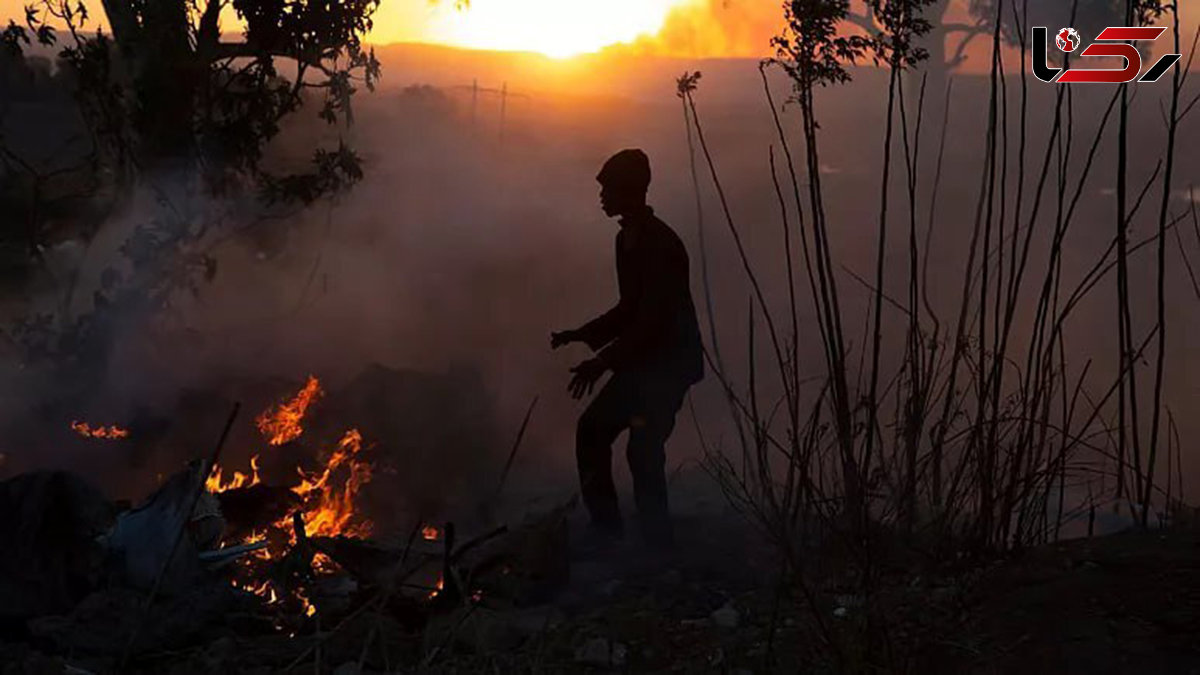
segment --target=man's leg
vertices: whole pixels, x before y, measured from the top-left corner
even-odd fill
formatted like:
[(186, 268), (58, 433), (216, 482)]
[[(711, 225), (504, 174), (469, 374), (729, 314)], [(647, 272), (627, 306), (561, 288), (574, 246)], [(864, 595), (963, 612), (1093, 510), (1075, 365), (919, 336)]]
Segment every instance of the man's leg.
[(677, 413), (682, 405), (687, 388), (673, 382), (649, 379), (642, 382), (639, 388), (638, 407), (631, 419), (627, 456), (632, 475), (640, 525), (643, 536), (653, 543), (670, 544), (674, 537), (669, 514), (665, 467), (665, 444), (673, 430)]
[(627, 377), (615, 373), (589, 405), (577, 422), (576, 450), (582, 497), (591, 516), (593, 525), (606, 530), (617, 531), (621, 530), (621, 517), (612, 475), (611, 447), (618, 435), (628, 426), (634, 401), (634, 392)]

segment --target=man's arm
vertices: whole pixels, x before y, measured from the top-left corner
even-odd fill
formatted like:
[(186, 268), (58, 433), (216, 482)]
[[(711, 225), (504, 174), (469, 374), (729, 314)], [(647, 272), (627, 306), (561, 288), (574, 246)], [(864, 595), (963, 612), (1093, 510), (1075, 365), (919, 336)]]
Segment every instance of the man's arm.
[(590, 321), (575, 331), (575, 338), (585, 343), (594, 351), (599, 351), (606, 345), (613, 341), (622, 331), (627, 313), (623, 302), (619, 302), (616, 306), (598, 317)]

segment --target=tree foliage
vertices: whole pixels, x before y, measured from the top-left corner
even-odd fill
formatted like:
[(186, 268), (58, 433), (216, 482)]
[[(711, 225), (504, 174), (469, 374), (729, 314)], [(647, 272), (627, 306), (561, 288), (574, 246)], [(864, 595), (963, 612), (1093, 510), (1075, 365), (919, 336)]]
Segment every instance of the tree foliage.
[(771, 41), (777, 52), (775, 62), (789, 75), (799, 88), (810, 89), (814, 86), (822, 86), (845, 83), (851, 79), (846, 66), (857, 62), (866, 56), (873, 43), (870, 37), (858, 35), (845, 35), (840, 30), (841, 24), (846, 21), (849, 10), (849, 0), (791, 0), (784, 4), (785, 20), (785, 31)]
[[(17, 60), (33, 44), (59, 49), (59, 79), (69, 83), (92, 144), (96, 173), (113, 184), (109, 190), (125, 197), (152, 194), (159, 207), (142, 216), (92, 293), (91, 308), (77, 316), (71, 311), (75, 280), (68, 281), (57, 316), (41, 314), (27, 317), (8, 332), (30, 358), (43, 357), (61, 365), (72, 379), (90, 380), (85, 371), (103, 371), (107, 349), (130, 317), (140, 321), (171, 305), (180, 294), (195, 294), (216, 276), (218, 265), (210, 250), (216, 235), (254, 220), (253, 209), (278, 209), (287, 203), (306, 204), (350, 187), (364, 176), (359, 156), (343, 141), (313, 151), (308, 166), (273, 167), (266, 161), (267, 151), (287, 120), (307, 112), (331, 126), (353, 122), (352, 99), (361, 88), (373, 90), (382, 72), (373, 50), (363, 44), (380, 0), (100, 0), (108, 31), (104, 30), (86, 0), (37, 0), (26, 8), (23, 24), (12, 21), (0, 33), (0, 55)], [(239, 19), (240, 37), (222, 30), (221, 19), (231, 13)]]
[[(867, 0), (866, 7), (869, 13), (869, 23), (859, 23), (851, 13), (849, 0), (791, 0), (784, 4), (785, 26), (783, 33), (771, 41), (777, 52), (775, 63), (785, 70), (799, 89), (845, 83), (852, 78), (847, 67), (869, 57), (876, 62), (898, 69), (910, 68), (927, 59), (930, 53), (920, 42), (931, 30), (933, 24), (925, 17), (926, 8), (943, 0)], [(851, 22), (864, 29), (865, 34), (848, 34), (844, 29)]]
[(920, 45), (920, 40), (931, 31), (932, 25), (925, 15), (926, 8), (939, 0), (870, 0), (869, 5), (880, 26), (880, 30), (873, 36), (873, 45), (877, 62), (884, 63), (896, 69), (908, 68), (916, 65), (929, 57), (928, 49)]
[[(220, 194), (238, 186), (320, 185), (334, 190), (353, 183), (360, 174), (357, 157), (344, 145), (315, 157), (309, 180), (286, 180), (268, 175), (262, 168), (264, 147), (279, 134), (281, 123), (315, 93), (320, 99), (317, 115), (329, 124), (352, 121), (352, 97), (361, 85), (372, 90), (380, 75), (380, 64), (363, 42), (379, 0), (154, 0), (102, 0), (111, 35), (99, 29), (83, 0), (41, 0), (27, 8), (24, 26), (11, 21), (3, 33), (3, 48), (15, 53), (35, 39), (44, 45), (58, 44), (59, 36), (50, 23), (54, 19), (70, 33), (59, 55), (77, 79), (77, 96), (86, 118), (123, 176), (132, 177), (149, 172), (198, 173), (209, 190)], [(221, 12), (230, 7), (243, 25), (241, 40), (227, 40), (220, 27)], [(285, 196), (272, 188), (270, 195), (312, 199), (312, 189)], [(338, 162), (325, 161), (329, 152), (338, 153)]]
[[(928, 73), (940, 78), (964, 62), (968, 46), (978, 37), (991, 32), (986, 21), (956, 22), (946, 21), (951, 9), (957, 2), (970, 0), (922, 0), (919, 19), (928, 26), (914, 36), (917, 48), (923, 51), (925, 55), (921, 60)], [(903, 4), (896, 4), (884, 9), (893, 13), (893, 17), (889, 18), (880, 15), (880, 3), (875, 0), (859, 0), (860, 10), (850, 12), (846, 17), (848, 22), (872, 36), (882, 32), (891, 32), (886, 23), (896, 21), (895, 13), (902, 8)], [(952, 50), (948, 46), (957, 39)]]

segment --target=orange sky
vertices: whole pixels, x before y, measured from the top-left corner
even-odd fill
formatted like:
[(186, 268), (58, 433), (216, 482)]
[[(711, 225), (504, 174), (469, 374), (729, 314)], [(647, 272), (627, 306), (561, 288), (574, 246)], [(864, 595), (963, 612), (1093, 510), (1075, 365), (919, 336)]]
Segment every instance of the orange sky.
[[(778, 0), (553, 0), (471, 0), (465, 9), (453, 0), (382, 0), (371, 36), (372, 43), (421, 42), (472, 48), (540, 52), (556, 58), (593, 52), (616, 44), (650, 54), (691, 57), (759, 57), (770, 55), (769, 39), (782, 27), (782, 3)], [(0, 19), (21, 18), (24, 0), (0, 0)], [(1184, 22), (1189, 36), (1200, 18), (1193, 0), (1183, 0)], [(231, 12), (222, 27), (228, 31), (236, 30), (236, 19)], [(952, 9), (948, 20), (962, 20), (962, 10)], [(89, 0), (97, 17), (101, 15), (99, 0)], [(986, 53), (986, 38), (976, 45)]]
[(771, 22), (762, 22), (757, 31), (746, 31), (750, 14), (773, 18), (781, 14), (763, 0), (592, 0), (472, 0), (468, 9), (457, 9), (452, 0), (431, 3), (426, 0), (385, 0), (376, 16), (376, 26), (372, 36), (376, 42), (415, 41), (492, 49), (537, 51), (556, 57), (596, 51), (611, 44), (651, 40), (661, 34), (673, 36), (675, 49), (703, 55), (737, 56), (763, 54), (771, 33)]
[[(683, 56), (766, 56), (769, 40), (781, 21), (782, 9), (772, 0), (554, 0), (470, 0), (469, 7), (460, 8), (454, 0), (383, 0), (374, 18), (375, 26), (370, 37), (374, 43), (421, 42), (473, 48), (539, 52), (556, 57), (593, 52), (614, 44), (638, 43), (654, 52)], [(23, 7), (29, 0), (0, 0), (0, 23), (12, 19), (23, 22)], [(99, 26), (103, 19), (100, 0), (85, 0), (93, 13), (91, 29)], [(226, 31), (236, 31), (236, 17), (228, 9), (222, 27)]]

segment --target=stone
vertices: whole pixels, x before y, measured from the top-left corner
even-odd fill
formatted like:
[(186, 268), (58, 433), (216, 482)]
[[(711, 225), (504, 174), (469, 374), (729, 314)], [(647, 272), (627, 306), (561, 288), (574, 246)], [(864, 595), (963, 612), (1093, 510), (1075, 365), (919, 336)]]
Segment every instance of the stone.
[(714, 625), (721, 628), (730, 629), (736, 628), (740, 622), (740, 612), (729, 603), (716, 610), (711, 613), (709, 618)]
[(578, 647), (575, 652), (575, 661), (580, 664), (596, 667), (620, 667), (624, 665), (627, 657), (628, 651), (627, 647), (621, 643), (599, 637), (595, 637), (588, 640)]
[(621, 580), (617, 579), (613, 579), (604, 584), (601, 590), (602, 595), (608, 597), (612, 597), (619, 591), (623, 584)]
[(426, 642), (430, 647), (439, 644), (452, 635), (456, 643), (464, 648), (477, 653), (488, 653), (515, 649), (544, 631), (554, 628), (564, 620), (562, 612), (551, 606), (542, 606), (507, 610), (488, 609), (484, 607), (462, 608), (435, 619), (426, 630)]

